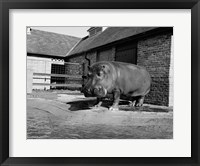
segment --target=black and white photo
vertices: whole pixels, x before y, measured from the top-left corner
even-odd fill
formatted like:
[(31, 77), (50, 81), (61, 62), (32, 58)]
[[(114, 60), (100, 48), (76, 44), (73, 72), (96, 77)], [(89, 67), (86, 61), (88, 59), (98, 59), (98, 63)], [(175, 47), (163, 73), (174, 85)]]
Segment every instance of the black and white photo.
[(174, 48), (173, 27), (111, 27), (101, 26), (81, 27), (35, 26), (27, 26), (26, 32), (27, 72), (27, 113), (26, 117), (27, 129), (27, 139), (173, 139), (173, 115), (174, 93)]

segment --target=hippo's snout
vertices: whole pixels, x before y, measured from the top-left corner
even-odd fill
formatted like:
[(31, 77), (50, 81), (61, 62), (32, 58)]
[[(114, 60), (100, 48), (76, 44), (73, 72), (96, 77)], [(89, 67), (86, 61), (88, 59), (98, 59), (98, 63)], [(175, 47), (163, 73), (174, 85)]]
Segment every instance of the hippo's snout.
[(91, 88), (89, 88), (85, 86), (83, 86), (81, 90), (81, 93), (83, 93), (85, 97), (91, 97), (92, 95), (92, 93)]
[(107, 90), (102, 86), (96, 86), (93, 91), (94, 95), (100, 97), (105, 97), (107, 94)]

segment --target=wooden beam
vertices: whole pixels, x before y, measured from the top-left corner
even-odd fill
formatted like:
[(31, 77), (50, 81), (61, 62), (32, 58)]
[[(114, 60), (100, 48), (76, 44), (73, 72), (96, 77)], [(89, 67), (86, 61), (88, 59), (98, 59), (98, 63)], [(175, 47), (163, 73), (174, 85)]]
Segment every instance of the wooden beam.
[(80, 84), (56, 84), (42, 83), (33, 83), (33, 85), (40, 86), (46, 86), (59, 87), (80, 87), (81, 89), (82, 85)]
[(77, 75), (75, 76), (63, 74), (56, 74), (42, 73), (33, 73), (34, 76), (37, 76), (35, 75), (40, 76), (47, 76), (58, 77), (62, 77), (67, 78), (65, 77), (73, 78), (82, 79), (82, 75)]
[(70, 62), (64, 62), (64, 64), (75, 65), (82, 65), (80, 63)]

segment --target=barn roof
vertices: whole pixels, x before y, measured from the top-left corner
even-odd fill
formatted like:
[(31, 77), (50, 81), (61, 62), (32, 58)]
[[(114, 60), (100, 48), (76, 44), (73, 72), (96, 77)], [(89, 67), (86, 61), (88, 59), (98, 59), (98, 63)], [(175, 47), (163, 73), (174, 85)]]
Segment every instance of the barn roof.
[(31, 33), (29, 34), (27, 34), (27, 53), (38, 54), (53, 56), (65, 57), (67, 53), (71, 50), (80, 39), (80, 38), (75, 37), (66, 35), (49, 32), (33, 29), (31, 29)]
[(77, 54), (88, 51), (97, 47), (98, 47), (112, 43), (122, 39), (130, 37), (138, 34), (143, 33), (150, 30), (155, 29), (154, 27), (109, 27), (101, 33), (90, 37), (88, 36), (82, 39), (67, 55), (68, 56), (74, 55)]

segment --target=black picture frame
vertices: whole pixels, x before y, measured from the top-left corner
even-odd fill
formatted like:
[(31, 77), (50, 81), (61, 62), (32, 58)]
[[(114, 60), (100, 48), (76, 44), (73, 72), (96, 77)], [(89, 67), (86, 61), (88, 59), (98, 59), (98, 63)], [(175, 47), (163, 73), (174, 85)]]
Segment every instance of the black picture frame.
[[(200, 67), (197, 65), (200, 64), (200, 20), (200, 4), (199, 0), (114, 0), (92, 0), (53, 0), (1, 0), (0, 5), (0, 40), (0, 50), (1, 54), (0, 59), (0, 127), (0, 164), (5, 166), (10, 165), (61, 165), (148, 165), (156, 165), (154, 164), (163, 165), (194, 165), (192, 166), (200, 165), (200, 122), (198, 121), (200, 117), (198, 100), (200, 87), (199, 86), (200, 79), (199, 75)], [(132, 158), (128, 157), (118, 158), (70, 158), (71, 157), (63, 158), (51, 158), (39, 157), (32, 158), (18, 157), (9, 157), (9, 86), (9, 9), (191, 9), (191, 44), (192, 73), (191, 88), (192, 96), (191, 100), (192, 106), (191, 110), (192, 120), (191, 151), (193, 156), (186, 158), (177, 157), (145, 158)]]

